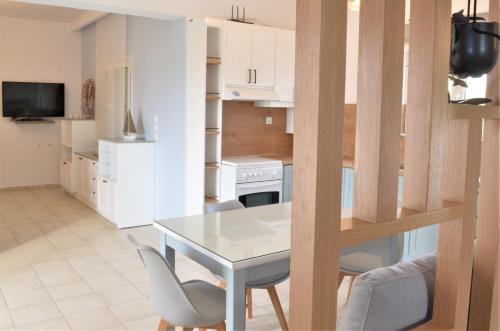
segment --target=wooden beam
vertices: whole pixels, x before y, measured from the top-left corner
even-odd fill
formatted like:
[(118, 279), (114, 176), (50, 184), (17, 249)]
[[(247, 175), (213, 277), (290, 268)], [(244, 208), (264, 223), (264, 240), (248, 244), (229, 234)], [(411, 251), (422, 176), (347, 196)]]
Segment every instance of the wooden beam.
[(397, 215), (397, 203), (399, 167), (400, 129), (402, 101), (402, 87), (404, 56), (405, 0), (377, 0), (377, 1), (361, 1), (359, 57), (358, 98), (357, 127), (356, 132), (355, 181), (354, 206), (353, 213), (354, 217), (373, 222), (383, 222), (395, 219)]
[(491, 105), (485, 106), (461, 105), (453, 104), (448, 105), (448, 119), (491, 119), (500, 120), (500, 107), (496, 105), (492, 106)]
[(426, 211), (440, 208), (442, 199), (441, 194), (444, 135), (446, 124), (446, 113), (448, 105), (448, 73), (450, 53), (450, 34), (451, 0), (419, 0), (411, 2), (409, 72), (406, 131), (406, 144), (403, 206), (407, 208), (422, 211)]
[(339, 247), (344, 248), (398, 234), (428, 226), (462, 219), (464, 214), (463, 203), (445, 202), (442, 209), (435, 210), (428, 212), (421, 212), (405, 209), (400, 209), (398, 218), (387, 222), (376, 224), (371, 223), (355, 218), (350, 218), (342, 219), (340, 240), (338, 242)]
[(336, 324), (337, 291), (336, 280), (338, 276), (338, 250), (335, 243), (338, 239), (340, 230), (341, 208), (342, 141), (345, 91), (346, 38), (347, 30), (347, 0), (297, 0), (297, 43), (294, 155), (294, 201), (292, 212), (291, 261), (290, 326), (291, 330), (335, 330)]
[(472, 272), (474, 238), (477, 213), (477, 206), (481, 157), (482, 120), (474, 119), (472, 120), (452, 120), (448, 123), (447, 146), (445, 152), (443, 181), (443, 198), (446, 200), (464, 203), (464, 216), (462, 222), (451, 222), (440, 225), (437, 266), (434, 309), (433, 319), (439, 326), (463, 330), (467, 328)]

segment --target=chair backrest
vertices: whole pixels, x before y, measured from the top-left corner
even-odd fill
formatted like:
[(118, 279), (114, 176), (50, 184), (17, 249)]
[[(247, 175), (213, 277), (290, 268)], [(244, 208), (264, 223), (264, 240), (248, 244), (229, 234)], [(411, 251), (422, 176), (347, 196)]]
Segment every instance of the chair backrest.
[[(371, 261), (376, 257), (380, 264), (376, 267), (386, 267), (391, 266), (400, 262), (404, 253), (404, 234), (393, 236), (355, 246), (342, 249), (341, 256), (346, 256), (352, 254), (364, 254), (372, 257)], [(361, 262), (361, 265), (349, 266), (347, 271), (358, 273), (364, 273), (374, 269), (368, 264), (364, 267)], [(344, 267), (341, 262), (341, 269)]]
[(246, 208), (245, 207), (242, 203), (236, 200), (229, 200), (229, 201), (221, 203), (213, 204), (206, 204), (204, 208), (204, 212), (207, 214), (208, 213), (213, 213), (231, 210), (242, 209)]
[(150, 299), (154, 308), (161, 317), (172, 324), (185, 326), (196, 325), (203, 325), (205, 318), (195, 307), (186, 293), (181, 283), (170, 265), (157, 250), (149, 246), (139, 244), (132, 235), (127, 235), (128, 239), (132, 245), (136, 248), (147, 270), (150, 288)]
[(340, 330), (346, 331), (357, 330), (405, 330), (412, 329), (421, 324), (432, 319), (432, 315), (434, 295), (436, 264), (436, 254), (430, 254), (411, 261), (384, 268), (377, 269), (361, 275), (356, 280), (352, 289), (351, 297), (342, 319)]

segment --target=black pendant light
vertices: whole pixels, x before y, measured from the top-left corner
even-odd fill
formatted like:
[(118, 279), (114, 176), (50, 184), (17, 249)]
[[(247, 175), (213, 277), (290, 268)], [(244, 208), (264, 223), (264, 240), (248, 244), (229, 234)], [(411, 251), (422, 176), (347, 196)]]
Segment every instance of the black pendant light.
[(470, 15), (471, 0), (468, 0), (468, 8), (467, 17), (464, 16), (462, 11), (453, 15), (452, 24), (452, 37), (451, 48), (450, 71), (453, 74), (462, 78), (471, 77), (478, 77), (488, 73), (495, 68), (498, 58), (498, 54), (499, 26), (497, 22), (486, 22), (483, 18), (477, 17), (477, 0), (474, 0), (474, 11), (472, 19)]

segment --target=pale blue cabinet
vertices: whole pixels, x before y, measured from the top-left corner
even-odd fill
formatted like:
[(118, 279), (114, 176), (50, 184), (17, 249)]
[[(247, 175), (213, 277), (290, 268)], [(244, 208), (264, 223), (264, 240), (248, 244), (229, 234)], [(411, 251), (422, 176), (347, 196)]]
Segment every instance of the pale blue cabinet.
[[(412, 231), (405, 233), (405, 245), (404, 258), (407, 259), (420, 256), (426, 254), (436, 251), (437, 247), (439, 229), (439, 225), (432, 226)], [(342, 208), (347, 209), (353, 208), (353, 204), (354, 170), (350, 168), (343, 168), (342, 175)], [(292, 189), (293, 167), (292, 165), (284, 166), (283, 202), (287, 202), (292, 200)], [(399, 176), (398, 195), (398, 199), (401, 201), (403, 197), (403, 190), (404, 180), (403, 176)]]
[(292, 201), (292, 196), (293, 176), (293, 165), (285, 165), (283, 169), (283, 202), (287, 202)]

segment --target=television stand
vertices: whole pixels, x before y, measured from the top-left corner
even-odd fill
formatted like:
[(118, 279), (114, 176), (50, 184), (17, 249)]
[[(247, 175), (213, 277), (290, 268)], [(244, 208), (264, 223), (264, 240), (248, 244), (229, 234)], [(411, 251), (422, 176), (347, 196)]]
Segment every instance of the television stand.
[(55, 123), (55, 121), (42, 118), (13, 118), (10, 120), (18, 124), (34, 124), (51, 123)]

